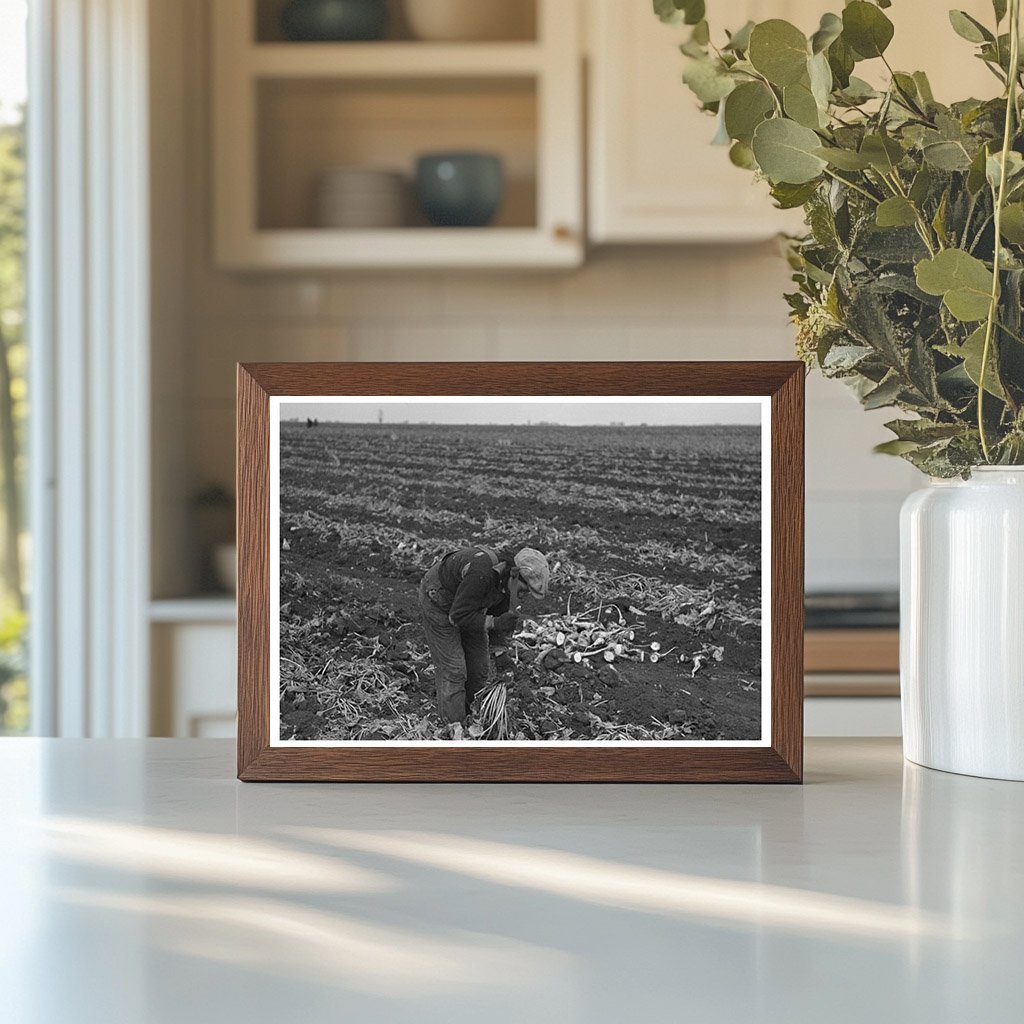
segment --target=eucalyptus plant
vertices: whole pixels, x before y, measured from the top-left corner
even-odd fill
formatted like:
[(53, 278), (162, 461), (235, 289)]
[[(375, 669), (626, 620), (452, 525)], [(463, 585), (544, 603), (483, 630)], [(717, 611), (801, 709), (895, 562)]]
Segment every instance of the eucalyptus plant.
[[(825, 13), (810, 37), (784, 19), (751, 22), (713, 43), (703, 0), (654, 0), (655, 13), (665, 22), (691, 25), (683, 79), (707, 112), (718, 118), (717, 142), (728, 145), (732, 162), (767, 180), (779, 208), (803, 207), (808, 232), (786, 242), (797, 291), (787, 297), (797, 329), (797, 349), (807, 365), (850, 385), (866, 409), (894, 407), (909, 415), (886, 424), (896, 437), (877, 450), (905, 458), (933, 477), (965, 476), (980, 464), (1024, 464), (1024, 141), (1020, 113), (1020, 0), (993, 0), (992, 22), (987, 25), (960, 11), (949, 11), (951, 25), (993, 74), (996, 96), (944, 104), (936, 100), (924, 72), (894, 70), (885, 56), (895, 30), (885, 11), (891, 0), (851, 0), (839, 14)], [(859, 64), (880, 61), (889, 86), (878, 90), (856, 75)]]

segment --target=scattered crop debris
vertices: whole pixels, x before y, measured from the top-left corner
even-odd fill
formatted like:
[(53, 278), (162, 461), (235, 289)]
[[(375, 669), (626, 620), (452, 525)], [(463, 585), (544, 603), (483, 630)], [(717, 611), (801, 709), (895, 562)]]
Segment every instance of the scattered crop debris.
[[(760, 734), (760, 456), (757, 432), (740, 428), (500, 428), (509, 445), (494, 444), (493, 428), (322, 423), (315, 433), (285, 422), (281, 429), (280, 612), (281, 736), (293, 740), (681, 740), (757, 738)], [(443, 724), (436, 712), (431, 661), (418, 619), (416, 592), (422, 573), (447, 551), (470, 543), (529, 545), (545, 551), (554, 570), (549, 597), (526, 608), (513, 642), (495, 661), (492, 683), (478, 696), (466, 726)]]

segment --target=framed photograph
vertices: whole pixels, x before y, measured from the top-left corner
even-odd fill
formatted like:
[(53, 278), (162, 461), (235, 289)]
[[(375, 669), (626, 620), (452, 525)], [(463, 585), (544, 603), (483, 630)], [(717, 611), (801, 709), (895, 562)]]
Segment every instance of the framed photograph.
[(803, 365), (797, 362), (647, 363), (251, 364), (238, 367), (238, 770), (241, 780), (379, 781), (800, 782), (802, 775), (803, 512)]

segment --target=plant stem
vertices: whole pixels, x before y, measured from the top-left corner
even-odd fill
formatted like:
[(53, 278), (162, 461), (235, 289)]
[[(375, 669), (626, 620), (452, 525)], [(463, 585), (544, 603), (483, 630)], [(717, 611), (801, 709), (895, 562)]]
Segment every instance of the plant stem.
[(997, 323), (997, 327), (1019, 343), (1024, 344), (1024, 337), (1012, 330), (1000, 320)]
[(967, 241), (967, 234), (974, 215), (977, 201), (978, 192), (971, 196), (971, 197), (965, 221), (964, 233), (960, 243), (963, 248)]
[(992, 215), (986, 215), (981, 225), (976, 234), (974, 239), (967, 252), (973, 253), (983, 236), (985, 231), (992, 220)]
[(827, 168), (825, 168), (824, 173), (834, 180), (850, 188), (864, 196), (877, 206), (880, 201), (879, 199), (857, 184), (839, 176)]
[(993, 272), (989, 312), (986, 324), (978, 388), (978, 420), (980, 441), (986, 462), (991, 463), (992, 456), (984, 420), (984, 403), (986, 376), (991, 355), (993, 337), (998, 314), (1001, 264), (1002, 216), (1005, 201), (1009, 154), (1013, 137), (1013, 130), (1016, 119), (1016, 104), (1020, 53), (1019, 24), (1020, 0), (1010, 0), (1010, 72), (1008, 76), (1005, 119), (998, 190), (995, 199)]
[[(917, 222), (917, 232), (933, 258), (937, 253), (932, 243), (931, 229), (917, 205), (911, 201), (898, 176), (898, 172), (894, 168), (891, 175), (882, 175), (883, 179), (890, 184), (898, 196), (906, 200), (912, 208)], [(935, 242), (942, 248), (940, 240), (936, 237)]]
[(754, 70), (752, 73), (755, 78), (761, 81), (763, 85), (767, 88), (774, 102), (777, 116), (784, 117), (784, 112), (781, 100), (770, 82), (764, 76)]

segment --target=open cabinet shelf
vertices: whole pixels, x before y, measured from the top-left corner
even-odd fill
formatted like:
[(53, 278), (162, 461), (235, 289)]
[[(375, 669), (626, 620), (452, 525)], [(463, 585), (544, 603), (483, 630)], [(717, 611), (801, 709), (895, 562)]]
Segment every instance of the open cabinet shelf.
[(337, 78), (342, 73), (347, 77), (402, 78), (420, 76), (456, 77), (465, 75), (479, 77), (517, 75), (540, 75), (543, 71), (544, 50), (535, 43), (494, 43), (446, 44), (400, 41), (401, 42), (300, 44), (290, 43), (261, 44), (250, 47), (247, 62), (254, 77)]
[[(576, 5), (557, 0), (536, 0), (537, 38), (529, 42), (431, 43), (405, 39), (363, 43), (300, 43), (263, 40), (255, 20), (266, 12), (252, 0), (219, 0), (213, 8), (213, 68), (214, 250), (218, 266), (239, 270), (422, 267), (572, 267), (582, 262), (584, 246), (582, 208), (582, 77)], [(501, 158), (505, 182), (501, 207), (486, 228), (431, 227), (416, 200), (414, 182), (417, 158), (425, 153), (488, 152)], [(326, 175), (341, 169), (384, 171), (400, 175), (405, 193), (398, 226), (347, 228), (323, 226), (315, 196)]]

